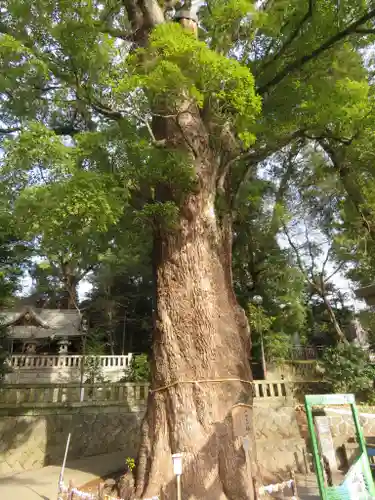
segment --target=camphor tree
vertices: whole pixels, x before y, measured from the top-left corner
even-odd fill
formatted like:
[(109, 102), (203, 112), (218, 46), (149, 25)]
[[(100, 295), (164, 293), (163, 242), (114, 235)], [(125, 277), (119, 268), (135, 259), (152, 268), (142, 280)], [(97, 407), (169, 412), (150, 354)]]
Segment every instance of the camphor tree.
[[(137, 498), (165, 493), (167, 498), (174, 496), (170, 454), (181, 451), (185, 453), (184, 496), (197, 499), (253, 499), (255, 494), (246, 470), (244, 451), (233, 435), (231, 409), (238, 404), (253, 405), (249, 362), (250, 337), (246, 317), (233, 292), (231, 269), (232, 224), (263, 161), (297, 140), (327, 143), (357, 137), (363, 119), (372, 113), (368, 78), (359, 51), (372, 43), (375, 3), (370, 0), (264, 0), (210, 0), (202, 4), (198, 32), (186, 12), (191, 7), (186, 0), (179, 23), (171, 19), (174, 0), (70, 0), (4, 0), (0, 2), (1, 115), (4, 156), (2, 170), (15, 215), (28, 223), (33, 238), (56, 238), (65, 233), (68, 254), (70, 241), (101, 239), (124, 219), (134, 218), (138, 225), (147, 226), (152, 236), (155, 289), (155, 320), (153, 338), (152, 387), (142, 431), (135, 492)], [(255, 449), (251, 449), (252, 475), (257, 476)]]

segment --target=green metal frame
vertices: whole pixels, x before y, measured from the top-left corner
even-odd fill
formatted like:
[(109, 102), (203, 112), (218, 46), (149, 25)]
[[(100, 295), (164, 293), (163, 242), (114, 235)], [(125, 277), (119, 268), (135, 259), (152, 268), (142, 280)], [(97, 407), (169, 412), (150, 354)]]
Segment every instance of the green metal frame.
[[(305, 395), (305, 405), (309, 432), (312, 443), (314, 463), (317, 477), (320, 495), (322, 500), (343, 499), (349, 499), (346, 489), (345, 483), (353, 468), (359, 469), (363, 475), (369, 494), (368, 498), (375, 498), (375, 488), (368, 459), (366, 445), (359, 419), (357, 408), (355, 402), (355, 398), (353, 394), (328, 394), (324, 395)], [(342, 485), (338, 486), (326, 486), (322, 467), (317, 439), (313, 420), (312, 409), (315, 406), (328, 406), (330, 405), (350, 405), (355, 428), (357, 441), (360, 448), (360, 457), (348, 473)], [(362, 500), (357, 497), (355, 500)]]

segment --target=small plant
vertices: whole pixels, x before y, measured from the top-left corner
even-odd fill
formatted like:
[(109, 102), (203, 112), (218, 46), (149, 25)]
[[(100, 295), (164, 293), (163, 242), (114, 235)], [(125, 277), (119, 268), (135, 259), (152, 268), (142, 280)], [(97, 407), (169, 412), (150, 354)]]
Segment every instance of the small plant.
[(105, 342), (104, 335), (99, 331), (92, 331), (87, 337), (85, 346), (84, 347), (85, 356), (84, 365), (84, 369), (85, 383), (103, 383), (104, 379), (103, 370), (100, 361), (100, 356), (105, 354)]
[(264, 338), (265, 347), (267, 359), (274, 362), (282, 362), (290, 359), (290, 353), (291, 343), (290, 338), (288, 335), (281, 333), (271, 332), (266, 334)]
[(130, 382), (149, 382), (151, 378), (150, 364), (149, 363), (148, 358), (146, 354), (140, 354), (142, 355), (137, 355), (132, 358), (129, 368), (124, 380)]
[(127, 457), (125, 462), (127, 467), (130, 472), (132, 472), (135, 467), (135, 460), (133, 458)]
[(84, 365), (85, 383), (93, 384), (97, 383), (101, 383), (105, 382), (103, 371), (100, 360), (97, 356), (87, 356), (85, 358)]

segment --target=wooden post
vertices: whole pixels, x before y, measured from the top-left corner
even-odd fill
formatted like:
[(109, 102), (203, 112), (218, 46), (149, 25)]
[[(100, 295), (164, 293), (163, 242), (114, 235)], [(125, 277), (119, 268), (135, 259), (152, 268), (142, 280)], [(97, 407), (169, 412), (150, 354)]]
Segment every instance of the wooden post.
[(292, 483), (292, 492), (293, 498), (298, 499), (298, 494), (297, 485), (294, 472), (292, 469), (290, 472), (290, 477), (293, 482)]
[(181, 476), (179, 475), (176, 476), (177, 484), (177, 500), (182, 500), (182, 496), (181, 481)]
[(98, 500), (103, 500), (105, 499), (104, 492), (104, 484), (102, 483), (101, 482), (98, 486)]
[(253, 476), (252, 478), (253, 482), (254, 498), (255, 500), (259, 499), (259, 485), (257, 478)]
[(74, 494), (73, 490), (74, 486), (73, 485), (73, 481), (71, 480), (69, 481), (68, 496), (68, 500), (74, 500)]
[(66, 444), (63, 462), (59, 477), (58, 482), (58, 492), (62, 491), (61, 490), (61, 483), (63, 483), (65, 467), (66, 465), (67, 456), (69, 448), (71, 436), (71, 432), (70, 434), (69, 432)]

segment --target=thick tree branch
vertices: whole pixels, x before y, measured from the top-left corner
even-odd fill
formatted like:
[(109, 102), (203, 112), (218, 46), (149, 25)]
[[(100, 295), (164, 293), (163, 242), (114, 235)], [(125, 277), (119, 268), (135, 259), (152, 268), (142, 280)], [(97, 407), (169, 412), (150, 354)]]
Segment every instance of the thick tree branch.
[[(72, 136), (81, 132), (81, 130), (73, 126), (75, 125), (72, 124), (68, 124), (70, 125), (65, 125), (53, 127), (50, 129), (57, 135), (61, 135), (59, 136), (68, 135)], [(21, 132), (24, 130), (20, 127), (12, 127), (10, 128), (0, 128), (0, 136), (3, 135), (8, 135), (14, 133)]]
[(311, 266), (310, 264), (309, 270), (311, 278), (311, 282), (314, 283), (316, 282), (315, 270), (316, 266), (315, 257), (313, 250), (313, 245), (309, 237), (308, 225), (306, 224), (306, 220), (304, 220), (304, 234), (309, 254), (310, 260)]
[(144, 20), (148, 28), (152, 28), (160, 24), (163, 24), (165, 21), (164, 13), (157, 0), (138, 0), (138, 4), (144, 17)]
[(313, 6), (314, 0), (309, 0), (309, 7), (306, 13), (292, 32), (289, 37), (279, 50), (261, 67), (261, 72), (265, 69), (276, 60), (282, 56), (297, 37), (300, 34), (301, 30), (307, 21), (312, 17), (313, 11)]
[(344, 267), (345, 263), (345, 261), (342, 261), (330, 275), (326, 278), (324, 279), (325, 283), (328, 283), (333, 277), (334, 276)]
[(362, 34), (375, 34), (375, 30), (374, 28), (370, 29), (372, 28), (367, 29), (363, 28), (361, 28), (356, 30), (355, 29), (355, 33)]
[(127, 14), (133, 33), (133, 37), (135, 36), (137, 31), (142, 27), (143, 21), (142, 13), (139, 8), (137, 0), (123, 0), (123, 4), (126, 10)]
[(12, 127), (8, 128), (0, 128), (0, 135), (6, 135), (14, 133), (19, 132), (22, 130), (20, 127)]
[(288, 242), (294, 253), (297, 261), (297, 264), (301, 272), (303, 273), (307, 280), (310, 285), (313, 286), (313, 281), (311, 281), (306, 270), (306, 268), (304, 264), (298, 248), (294, 243), (292, 240), (286, 225), (284, 222), (282, 224), (284, 233), (288, 241)]
[(98, 23), (98, 29), (101, 33), (110, 35), (114, 38), (119, 38), (125, 41), (131, 41), (132, 39), (132, 34), (127, 32), (107, 25), (103, 25)]
[(247, 161), (247, 166), (243, 176), (234, 192), (232, 199), (232, 206), (235, 207), (237, 200), (238, 202), (239, 195), (243, 187), (248, 181), (251, 175), (253, 166), (265, 160), (273, 154), (285, 147), (295, 139), (303, 136), (303, 130), (297, 130), (297, 131), (278, 139), (277, 141), (272, 144), (269, 143), (256, 149), (252, 149), (237, 156), (229, 161), (229, 167), (227, 164), (224, 168), (229, 172), (232, 166), (239, 161)]
[(112, 109), (95, 100), (95, 102), (93, 102), (89, 100), (89, 103), (94, 110), (105, 117), (116, 121), (123, 119), (123, 116), (121, 112)]
[[(323, 278), (324, 277), (325, 269), (329, 259), (331, 253), (332, 247), (332, 245), (328, 250), (326, 254), (325, 258), (322, 265), (322, 270), (321, 274)], [(324, 284), (325, 283), (329, 281), (329, 279), (324, 280)]]
[(147, 32), (154, 27), (165, 22), (165, 18), (164, 13), (157, 0), (123, 0), (124, 5), (132, 28), (132, 40), (138, 41), (140, 44), (144, 43), (146, 37), (147, 39)]
[(375, 18), (375, 8), (369, 11), (354, 22), (349, 25), (348, 27), (334, 35), (321, 45), (309, 54), (305, 55), (291, 63), (287, 65), (268, 82), (257, 89), (260, 95), (265, 94), (270, 88), (278, 84), (286, 77), (293, 72), (299, 69), (312, 60), (316, 58), (350, 35), (357, 34), (362, 34), (358, 32), (359, 27), (374, 18)]

